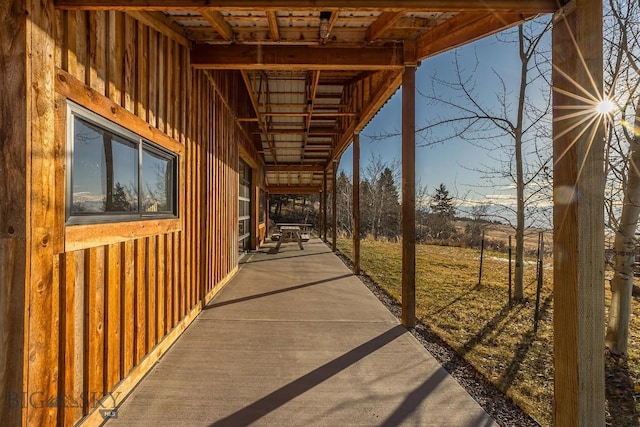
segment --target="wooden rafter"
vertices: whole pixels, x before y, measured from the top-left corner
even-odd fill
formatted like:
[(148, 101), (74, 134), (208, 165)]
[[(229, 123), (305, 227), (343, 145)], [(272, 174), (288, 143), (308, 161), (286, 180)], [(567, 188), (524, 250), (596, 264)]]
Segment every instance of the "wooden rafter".
[(378, 89), (376, 93), (370, 98), (370, 102), (364, 106), (358, 117), (351, 121), (347, 129), (340, 133), (340, 138), (336, 146), (332, 152), (328, 160), (328, 166), (341, 155), (348, 145), (353, 136), (354, 132), (362, 130), (375, 114), (393, 93), (397, 90), (401, 83), (402, 77), (402, 71), (389, 71), (387, 77), (383, 80), (384, 82)]
[(219, 34), (227, 41), (232, 41), (234, 37), (233, 31), (230, 26), (225, 20), (221, 13), (217, 11), (209, 11), (203, 10), (199, 12)]
[(323, 164), (283, 164), (281, 163), (276, 165), (268, 164), (264, 167), (266, 172), (323, 172), (325, 167)]
[(321, 185), (298, 185), (300, 186), (292, 185), (283, 185), (279, 186), (273, 185), (269, 185), (264, 189), (270, 194), (313, 194), (321, 192)]
[(199, 69), (233, 69), (248, 70), (252, 69), (269, 70), (379, 70), (390, 69), (401, 70), (403, 65), (402, 49), (398, 47), (386, 47), (346, 48), (319, 46), (311, 47), (303, 46), (257, 45), (197, 45), (192, 52), (192, 67)]
[(157, 12), (146, 12), (132, 11), (127, 13), (132, 17), (154, 29), (184, 46), (190, 48), (192, 44), (187, 35), (182, 27), (176, 24), (166, 17), (163, 13)]
[(314, 107), (315, 98), (317, 93), (318, 86), (320, 77), (320, 71), (311, 71), (311, 73), (307, 88), (307, 100), (305, 124), (305, 132), (301, 149), (301, 161), (304, 161), (305, 150), (308, 140), (308, 131), (311, 126), (311, 119)]
[(273, 41), (276, 42), (280, 40), (280, 35), (279, 26), (277, 21), (276, 12), (274, 11), (267, 11), (266, 14), (269, 26), (270, 34)]
[(390, 28), (401, 18), (405, 15), (406, 11), (401, 11), (397, 12), (384, 12), (371, 24), (367, 30), (366, 37), (366, 41), (371, 42), (375, 40), (379, 37), (386, 31)]
[(348, 2), (341, 0), (222, 0), (216, 1), (214, 7), (209, 0), (55, 0), (55, 7), (62, 9), (95, 10), (155, 10), (159, 11), (174, 10), (196, 11), (205, 10), (228, 10), (233, 11), (261, 9), (274, 11), (285, 10), (334, 11), (340, 10), (377, 11), (393, 11), (408, 10), (419, 12), (492, 11), (501, 12), (548, 13), (556, 11), (559, 7), (557, 0), (432, 0), (428, 2), (417, 2), (413, 0), (352, 0)]
[(468, 14), (460, 14), (428, 31), (419, 36), (416, 41), (417, 56), (419, 60), (454, 48), (478, 39), (517, 24), (535, 16), (535, 15), (516, 13), (470, 13)]
[(274, 161), (277, 161), (277, 154), (275, 148), (269, 139), (269, 135), (267, 132), (267, 128), (266, 124), (262, 118), (260, 113), (259, 104), (256, 94), (254, 90), (250, 79), (246, 70), (242, 70), (241, 74), (250, 98), (251, 103), (255, 113), (263, 135), (266, 140), (273, 157)]

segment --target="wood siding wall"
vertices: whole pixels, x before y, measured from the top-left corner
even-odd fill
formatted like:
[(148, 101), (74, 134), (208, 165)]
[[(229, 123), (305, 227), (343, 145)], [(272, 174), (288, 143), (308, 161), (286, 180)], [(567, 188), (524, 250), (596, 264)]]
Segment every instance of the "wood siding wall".
[[(56, 88), (55, 155), (42, 160), (55, 177), (54, 196), (44, 202), (52, 205), (55, 216), (51, 245), (54, 254), (42, 263), (42, 277), (49, 277), (45, 294), (51, 299), (50, 307), (21, 307), (35, 320), (43, 309), (50, 324), (40, 328), (48, 338), (41, 343), (35, 363), (29, 363), (29, 379), (19, 386), (20, 373), (2, 379), (0, 394), (5, 402), (9, 392), (21, 391), (18, 412), (5, 419), (9, 424), (66, 425), (73, 425), (82, 419), (92, 425), (104, 421), (98, 410), (118, 404), (238, 268), (238, 148), (259, 162), (251, 131), (236, 119), (247, 115), (250, 104), (241, 76), (235, 72), (191, 70), (189, 46), (184, 40), (174, 39), (121, 12), (51, 12), (52, 57), (55, 63)], [(64, 226), (66, 143), (66, 101), (70, 99), (113, 120), (156, 136), (180, 154), (179, 220), (143, 221), (133, 225)], [(19, 238), (6, 240), (0, 234), (0, 277), (12, 277), (12, 283), (29, 282), (22, 271), (14, 271), (9, 265), (25, 271), (25, 263), (7, 263), (26, 254)], [(22, 335), (21, 314), (3, 308), (2, 314), (12, 316), (9, 343), (14, 349), (16, 336)], [(17, 289), (8, 287), (1, 300), (19, 306), (24, 295)], [(34, 393), (43, 405), (35, 405), (27, 399)], [(11, 212), (0, 216), (0, 223), (9, 223)], [(16, 58), (26, 58), (24, 42)], [(13, 82), (1, 81), (0, 87), (9, 88)], [(16, 135), (29, 144), (28, 134)], [(9, 354), (2, 353), (3, 370)], [(28, 328), (32, 331), (40, 326), (31, 322)], [(27, 230), (16, 230), (23, 238)], [(24, 82), (17, 90), (26, 91)]]

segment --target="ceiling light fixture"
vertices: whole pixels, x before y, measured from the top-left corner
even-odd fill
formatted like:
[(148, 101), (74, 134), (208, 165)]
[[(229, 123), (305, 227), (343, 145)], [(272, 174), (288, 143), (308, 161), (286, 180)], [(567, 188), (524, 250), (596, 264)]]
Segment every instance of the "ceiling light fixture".
[(325, 11), (320, 13), (320, 17), (319, 36), (322, 40), (327, 40), (329, 36), (329, 19), (331, 18), (332, 12), (329, 12)]

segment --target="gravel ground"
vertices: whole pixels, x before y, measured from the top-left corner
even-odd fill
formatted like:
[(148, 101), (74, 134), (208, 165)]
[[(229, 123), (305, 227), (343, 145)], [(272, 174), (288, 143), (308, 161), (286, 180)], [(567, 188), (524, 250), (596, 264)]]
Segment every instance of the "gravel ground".
[[(497, 423), (502, 426), (535, 427), (541, 425), (523, 411), (508, 397), (498, 389), (459, 355), (447, 344), (424, 324), (418, 322), (411, 332), (423, 345), (429, 352), (466, 390)], [(380, 300), (395, 317), (401, 318), (401, 305), (365, 273), (358, 276), (361, 280)], [(340, 259), (352, 270), (351, 260), (340, 252), (336, 252)]]

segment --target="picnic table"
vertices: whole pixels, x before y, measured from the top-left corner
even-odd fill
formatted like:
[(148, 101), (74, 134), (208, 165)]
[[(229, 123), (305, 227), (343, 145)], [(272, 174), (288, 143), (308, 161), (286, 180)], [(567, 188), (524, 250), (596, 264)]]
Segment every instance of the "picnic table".
[(308, 240), (308, 236), (306, 233), (306, 229), (312, 225), (310, 224), (300, 224), (289, 223), (285, 224), (276, 224), (277, 229), (278, 227), (279, 232), (272, 235), (272, 241), (275, 235), (277, 237), (277, 241), (276, 250), (278, 250), (283, 242), (288, 242), (293, 241), (297, 242), (300, 249), (302, 250), (304, 249), (302, 243)]

